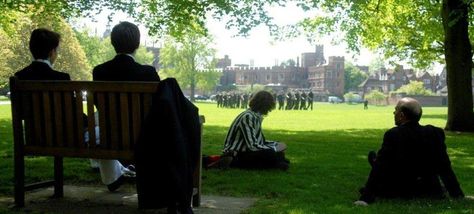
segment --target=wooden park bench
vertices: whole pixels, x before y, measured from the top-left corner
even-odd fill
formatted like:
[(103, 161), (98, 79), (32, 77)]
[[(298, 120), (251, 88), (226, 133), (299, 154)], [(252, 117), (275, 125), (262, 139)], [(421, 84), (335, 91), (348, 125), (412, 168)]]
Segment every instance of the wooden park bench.
[[(153, 95), (156, 91), (159, 83), (147, 82), (111, 82), (89, 81), (25, 81), (12, 77), (10, 81), (12, 118), (14, 141), (14, 183), (15, 205), (23, 208), (25, 200), (25, 191), (52, 186), (54, 186), (54, 197), (63, 197), (63, 157), (103, 159), (134, 160), (134, 146), (139, 136), (142, 123), (150, 110)], [(25, 185), (25, 156), (54, 156), (54, 180)], [(193, 177), (194, 189), (193, 206), (199, 206), (200, 202), (201, 182), (201, 160), (199, 160), (196, 172)], [(98, 125), (100, 130), (100, 144), (96, 144), (94, 140), (90, 142), (84, 142), (84, 127), (87, 127), (89, 139), (97, 139), (94, 127)], [(95, 124), (94, 109), (98, 109), (99, 124)], [(201, 128), (204, 121), (204, 116), (200, 116)], [(83, 113), (87, 114), (87, 121), (83, 121)], [(83, 91), (87, 91), (87, 97), (82, 96)]]

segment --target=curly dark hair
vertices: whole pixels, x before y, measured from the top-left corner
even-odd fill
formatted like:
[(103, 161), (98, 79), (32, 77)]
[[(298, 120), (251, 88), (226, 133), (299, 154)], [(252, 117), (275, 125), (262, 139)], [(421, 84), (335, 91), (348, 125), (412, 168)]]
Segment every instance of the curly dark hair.
[(249, 102), (250, 109), (255, 112), (265, 115), (267, 114), (275, 108), (276, 104), (273, 96), (270, 92), (266, 91), (260, 91), (255, 94), (252, 97)]

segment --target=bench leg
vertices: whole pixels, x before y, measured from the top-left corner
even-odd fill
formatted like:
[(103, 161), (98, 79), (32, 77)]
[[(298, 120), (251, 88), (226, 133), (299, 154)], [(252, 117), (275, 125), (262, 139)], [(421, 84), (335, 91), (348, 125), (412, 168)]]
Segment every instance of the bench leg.
[(25, 203), (25, 184), (24, 180), (25, 176), (25, 171), (24, 158), (22, 154), (17, 154), (17, 152), (15, 152), (14, 167), (14, 188), (15, 206), (18, 207), (24, 207)]
[(64, 193), (63, 188), (63, 158), (61, 157), (55, 156), (54, 159), (54, 181), (55, 179), (54, 186), (54, 197), (63, 197)]

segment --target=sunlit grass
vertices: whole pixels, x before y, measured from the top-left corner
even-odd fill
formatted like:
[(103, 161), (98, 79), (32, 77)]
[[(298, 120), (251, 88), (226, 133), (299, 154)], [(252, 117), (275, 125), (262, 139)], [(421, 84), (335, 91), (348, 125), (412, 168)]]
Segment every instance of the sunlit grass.
[[(257, 203), (247, 213), (432, 213), (474, 213), (474, 202), (441, 200), (416, 200), (412, 201), (394, 200), (381, 200), (367, 208), (355, 207), (351, 203), (358, 198), (358, 190), (365, 182), (369, 169), (365, 156), (369, 150), (377, 150), (380, 146), (384, 131), (393, 126), (393, 106), (381, 107), (371, 106), (365, 111), (361, 105), (315, 103), (314, 111), (273, 111), (263, 120), (265, 138), (284, 142), (288, 144), (287, 156), (291, 161), (290, 171), (285, 172), (274, 170), (261, 171), (237, 170), (204, 170), (203, 175), (203, 193), (208, 194), (258, 198)], [(474, 195), (474, 134), (447, 132), (446, 140), (454, 169), (466, 194)], [(220, 154), (229, 124), (243, 109), (222, 109), (211, 103), (197, 103), (201, 114), (206, 117), (203, 136), (203, 154)], [(13, 186), (12, 173), (12, 145), (10, 111), (10, 105), (0, 105), (0, 194), (11, 195)], [(95, 184), (100, 185), (99, 174), (89, 171), (88, 161), (84, 159), (67, 159), (65, 163), (65, 183)], [(32, 182), (52, 176), (52, 161), (48, 158), (29, 158), (27, 162), (28, 170), (27, 179)], [(447, 108), (424, 108), (424, 116), (421, 123), (445, 127)]]

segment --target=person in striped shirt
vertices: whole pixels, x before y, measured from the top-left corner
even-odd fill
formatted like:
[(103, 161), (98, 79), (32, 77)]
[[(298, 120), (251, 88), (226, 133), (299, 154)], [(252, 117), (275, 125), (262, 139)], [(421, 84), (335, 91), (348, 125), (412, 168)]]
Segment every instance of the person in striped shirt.
[(287, 148), (286, 144), (280, 142), (268, 141), (264, 137), (261, 126), (264, 117), (275, 108), (275, 101), (271, 93), (264, 91), (258, 91), (251, 99), (249, 103), (250, 108), (239, 114), (233, 121), (226, 137), (223, 152), (224, 153), (223, 158), (230, 158), (230, 167), (241, 168), (249, 168), (258, 169), (275, 168), (285, 170), (289, 169), (289, 160), (285, 158), (284, 152)]

